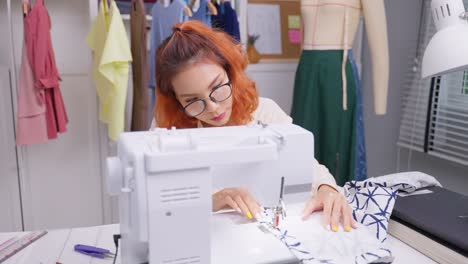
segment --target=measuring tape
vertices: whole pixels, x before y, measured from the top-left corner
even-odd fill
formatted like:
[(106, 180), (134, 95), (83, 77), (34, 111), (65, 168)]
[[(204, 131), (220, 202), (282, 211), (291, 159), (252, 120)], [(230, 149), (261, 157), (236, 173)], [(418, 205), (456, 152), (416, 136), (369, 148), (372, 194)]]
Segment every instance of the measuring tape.
[(6, 260), (37, 240), (46, 234), (47, 234), (47, 231), (35, 231), (27, 234), (21, 237), (17, 238), (13, 238), (1, 244), (0, 245), (0, 263), (4, 262)]

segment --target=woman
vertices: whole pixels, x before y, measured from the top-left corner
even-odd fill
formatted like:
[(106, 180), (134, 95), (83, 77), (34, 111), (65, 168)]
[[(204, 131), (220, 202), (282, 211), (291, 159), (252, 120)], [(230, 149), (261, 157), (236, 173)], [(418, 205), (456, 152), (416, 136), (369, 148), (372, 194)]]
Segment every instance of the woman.
[[(156, 56), (156, 82), (157, 90), (155, 116), (155, 121), (158, 127), (169, 128), (173, 126), (180, 128), (244, 125), (254, 121), (261, 121), (265, 123), (292, 123), (292, 119), (281, 110), (272, 100), (259, 98), (254, 83), (248, 79), (244, 72), (248, 62), (245, 55), (240, 46), (231, 38), (227, 34), (211, 29), (196, 21), (190, 21), (184, 23), (176, 24), (173, 29), (173, 34), (159, 46)], [(338, 232), (340, 220), (346, 232), (356, 225), (351, 216), (351, 210), (343, 195), (337, 191), (335, 180), (325, 167), (315, 161), (315, 177), (312, 189), (312, 196), (305, 206), (303, 219), (307, 219), (313, 211), (324, 210), (323, 220), (325, 227)], [(229, 208), (237, 210), (250, 219), (259, 212), (258, 203), (246, 189), (240, 188), (225, 188), (213, 194), (213, 211)]]

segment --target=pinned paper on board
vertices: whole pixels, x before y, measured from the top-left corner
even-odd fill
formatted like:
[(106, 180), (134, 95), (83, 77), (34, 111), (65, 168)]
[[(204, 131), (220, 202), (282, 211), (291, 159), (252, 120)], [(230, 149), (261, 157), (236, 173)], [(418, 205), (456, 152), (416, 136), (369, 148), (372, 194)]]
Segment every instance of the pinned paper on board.
[(296, 29), (290, 29), (288, 32), (289, 38), (289, 42), (292, 43), (296, 44), (297, 43), (301, 43), (301, 31)]
[(248, 35), (259, 35), (259, 39), (255, 43), (256, 49), (262, 54), (282, 54), (281, 28), (280, 17), (280, 5), (264, 4), (248, 4), (248, 8), (247, 13), (249, 18), (248, 21)]
[(288, 18), (288, 28), (291, 29), (300, 29), (300, 16), (298, 15), (289, 15)]

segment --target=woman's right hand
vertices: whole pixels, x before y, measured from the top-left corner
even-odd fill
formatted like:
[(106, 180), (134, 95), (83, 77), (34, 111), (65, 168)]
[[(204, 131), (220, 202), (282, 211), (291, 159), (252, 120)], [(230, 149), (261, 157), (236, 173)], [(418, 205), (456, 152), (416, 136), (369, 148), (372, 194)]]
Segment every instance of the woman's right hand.
[(213, 212), (219, 211), (219, 210), (231, 208), (244, 215), (249, 219), (252, 219), (253, 217), (257, 218), (260, 211), (260, 205), (246, 188), (234, 187), (236, 188), (226, 188), (221, 190), (217, 192), (212, 195), (212, 200), (213, 206), (212, 208)]

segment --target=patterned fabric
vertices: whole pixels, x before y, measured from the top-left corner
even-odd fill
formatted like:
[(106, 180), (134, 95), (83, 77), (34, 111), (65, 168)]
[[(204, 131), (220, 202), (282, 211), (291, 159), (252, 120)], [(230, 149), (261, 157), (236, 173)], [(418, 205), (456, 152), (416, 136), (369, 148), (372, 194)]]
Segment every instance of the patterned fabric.
[(355, 152), (356, 150), (355, 159), (354, 176), (354, 180), (358, 181), (362, 181), (367, 179), (367, 170), (365, 138), (362, 97), (362, 87), (360, 81), (358, 72), (358, 68), (354, 59), (353, 54), (351, 49), (348, 54), (348, 58), (351, 64), (353, 71), (354, 77), (356, 84), (356, 141)]
[[(373, 178), (360, 182), (354, 181), (346, 183), (344, 187), (345, 196), (353, 210), (353, 216), (360, 227), (350, 232), (339, 231), (335, 233), (325, 230), (321, 225), (321, 214), (313, 214), (308, 221), (302, 221), (299, 215), (288, 216), (278, 229), (272, 226), (272, 215), (271, 210), (265, 210), (259, 223), (266, 228), (278, 239), (299, 259), (306, 263), (369, 263), (373, 262), (386, 263), (391, 263), (394, 259), (391, 252), (385, 245), (388, 224), (397, 196), (397, 192), (412, 192), (419, 188), (430, 186), (441, 185), (432, 177), (422, 173), (414, 172)], [(294, 211), (287, 207), (287, 211)]]

